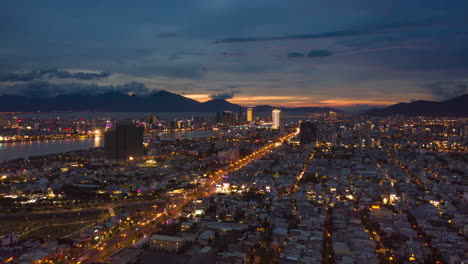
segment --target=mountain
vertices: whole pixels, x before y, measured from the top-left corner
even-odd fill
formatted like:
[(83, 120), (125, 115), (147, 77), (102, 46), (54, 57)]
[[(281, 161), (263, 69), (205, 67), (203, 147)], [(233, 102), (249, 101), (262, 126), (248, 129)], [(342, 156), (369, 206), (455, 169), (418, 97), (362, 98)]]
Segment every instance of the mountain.
[(6, 95), (0, 96), (0, 112), (31, 112), (40, 111), (44, 112), (55, 111), (84, 111), (107, 112), (180, 112), (203, 111), (203, 107), (201, 103), (195, 100), (176, 94), (165, 91), (160, 91), (147, 96), (142, 96), (130, 95), (118, 92), (111, 92), (97, 95), (81, 94), (67, 94), (54, 97), (35, 97)]
[[(53, 111), (96, 112), (209, 112), (232, 111), (238, 111), (245, 108), (239, 105), (231, 103), (221, 99), (215, 99), (202, 103), (186, 97), (166, 91), (159, 91), (146, 96), (129, 95), (125, 93), (115, 92), (110, 92), (102, 94), (94, 95), (79, 93), (61, 95), (54, 97), (39, 97), (27, 96), (5, 95), (0, 95), (0, 112), (49, 112)], [(271, 112), (275, 107), (285, 112), (319, 112), (340, 111), (332, 108), (308, 107), (294, 108), (276, 107), (267, 105), (254, 107), (254, 112)]]
[(253, 107), (254, 112), (270, 112), (274, 109), (278, 109), (282, 111), (283, 112), (328, 112), (332, 111), (337, 112), (343, 112), (343, 111), (336, 109), (328, 107), (300, 107), (294, 108), (280, 107), (276, 107), (268, 105), (259, 105), (261, 106), (257, 106)]
[(230, 103), (225, 100), (221, 99), (212, 99), (212, 100), (202, 103), (204, 111), (214, 112), (229, 111), (238, 111), (242, 109), (243, 109), (243, 107), (239, 105)]
[(372, 109), (365, 112), (366, 115), (381, 116), (401, 115), (406, 116), (454, 116), (468, 117), (468, 93), (451, 99), (439, 102), (421, 100), (410, 103), (400, 103), (393, 105), (380, 109)]

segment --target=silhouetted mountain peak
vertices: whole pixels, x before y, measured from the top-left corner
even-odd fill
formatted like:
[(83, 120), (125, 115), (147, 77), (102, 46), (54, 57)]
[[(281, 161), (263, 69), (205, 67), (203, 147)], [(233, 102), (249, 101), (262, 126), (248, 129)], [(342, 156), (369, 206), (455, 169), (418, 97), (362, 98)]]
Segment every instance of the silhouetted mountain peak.
[(156, 91), (151, 94), (154, 96), (178, 96), (178, 94), (175, 94), (165, 90), (158, 90), (160, 91)]
[(425, 116), (468, 116), (468, 94), (454, 97), (454, 98), (439, 102), (420, 100), (409, 103), (400, 103), (396, 104), (380, 109), (372, 109), (364, 113), (369, 115), (384, 116), (396, 115), (411, 116), (418, 116), (416, 115)]
[[(223, 99), (213, 99), (203, 103), (197, 101), (165, 90), (161, 90), (148, 95), (140, 95), (130, 94), (118, 91), (110, 91), (100, 94), (91, 94), (86, 92), (60, 95), (55, 97), (16, 96), (8, 95), (0, 96), (0, 111), (9, 112), (31, 112), (40, 111), (44, 112), (51, 111), (84, 111), (107, 112), (211, 112), (232, 111), (236, 112), (245, 108), (239, 105), (231, 103)], [(325, 108), (315, 107), (289, 108), (279, 107), (282, 111), (289, 112), (315, 112), (340, 111), (335, 109), (326, 107)], [(277, 107), (266, 105), (254, 107), (254, 112), (270, 112)]]
[(207, 109), (213, 109), (217, 112), (226, 111), (238, 111), (243, 108), (242, 106), (235, 104), (233, 104), (223, 99), (213, 99), (203, 103), (204, 108)]

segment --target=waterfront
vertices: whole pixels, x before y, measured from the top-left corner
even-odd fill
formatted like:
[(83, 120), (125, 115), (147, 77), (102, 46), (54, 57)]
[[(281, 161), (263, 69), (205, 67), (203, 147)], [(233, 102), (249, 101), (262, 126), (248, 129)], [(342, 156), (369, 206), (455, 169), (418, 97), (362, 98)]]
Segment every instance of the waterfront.
[[(55, 140), (30, 141), (20, 142), (0, 143), (0, 162), (8, 160), (12, 160), (20, 158), (27, 158), (33, 156), (45, 155), (49, 154), (66, 152), (80, 150), (84, 150), (97, 147), (102, 147), (104, 143), (103, 137), (91, 137), (89, 138), (59, 139)], [(198, 131), (188, 131), (172, 133), (161, 133), (161, 135), (165, 137), (182, 138), (195, 138), (208, 137), (214, 134), (214, 131), (210, 130), (202, 130)]]
[[(10, 113), (11, 116), (16, 116), (20, 118), (29, 118), (45, 120), (52, 119), (70, 120), (83, 118), (87, 120), (92, 119), (106, 119), (113, 120), (111, 119), (126, 120), (124, 119), (133, 120), (143, 120), (150, 115), (154, 114), (162, 120), (186, 119), (199, 118), (210, 118), (214, 119), (216, 117), (216, 113), (212, 112), (158, 112), (154, 113), (150, 112), (45, 112), (41, 113)], [(312, 120), (316, 118), (317, 113), (311, 112), (282, 112), (282, 119), (289, 121), (308, 120)], [(271, 111), (267, 111), (265, 112), (254, 112), (254, 117), (257, 118), (267, 119), (271, 117)]]
[(36, 156), (57, 153), (88, 149), (91, 148), (103, 146), (104, 139), (100, 137), (96, 137), (94, 138), (88, 138), (66, 139), (36, 141), (22, 142), (0, 143), (0, 162), (8, 160), (12, 160), (20, 158), (27, 158), (32, 156)]
[(152, 114), (156, 115), (160, 118), (164, 120), (177, 119), (190, 119), (194, 117), (199, 117), (212, 118), (216, 117), (216, 113), (208, 112), (155, 112), (157, 113), (149, 112), (44, 112), (42, 113), (16, 113), (13, 115), (23, 118), (51, 119), (76, 119), (80, 118), (87, 119), (117, 119), (121, 120), (125, 119), (129, 119), (133, 120), (138, 119), (144, 120), (148, 116)]

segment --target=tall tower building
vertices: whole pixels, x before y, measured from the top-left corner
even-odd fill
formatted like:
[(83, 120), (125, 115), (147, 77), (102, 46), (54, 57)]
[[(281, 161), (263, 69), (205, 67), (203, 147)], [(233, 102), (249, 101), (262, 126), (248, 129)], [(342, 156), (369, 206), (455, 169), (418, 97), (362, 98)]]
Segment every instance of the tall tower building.
[(150, 114), (147, 119), (147, 121), (150, 125), (154, 125), (153, 126), (158, 124), (158, 119), (156, 115), (152, 114)]
[(272, 125), (272, 129), (279, 129), (280, 125), (280, 122), (281, 110), (277, 109), (274, 109), (272, 112), (272, 119), (273, 123)]
[(280, 133), (280, 134), (284, 134), (286, 131), (286, 125), (284, 120), (283, 119), (280, 123), (280, 129), (279, 127)]
[(246, 121), (246, 113), (242, 107), (236, 114), (235, 117), (235, 121), (238, 122), (244, 122), (245, 119)]
[(4, 127), (8, 126), (8, 119), (6, 115), (5, 114), (1, 114), (0, 112), (0, 128), (4, 128)]
[(10, 126), (12, 129), (20, 127), (19, 126), (19, 122), (17, 117), (13, 117), (11, 121), (11, 125)]
[(111, 130), (112, 124), (113, 123), (109, 120), (106, 120), (105, 130), (108, 131), (110, 128)]
[(225, 111), (221, 112), (217, 112), (217, 122), (220, 123), (229, 123), (235, 121), (235, 117), (234, 117), (232, 112), (230, 111)]
[(301, 146), (302, 145), (311, 144), (315, 144), (315, 143), (317, 139), (317, 125), (308, 121), (306, 122), (302, 122), (300, 125), (300, 132), (299, 137)]
[(253, 120), (253, 110), (252, 108), (248, 108), (247, 111), (247, 122), (252, 122)]
[(468, 143), (468, 124), (465, 124), (463, 128), (463, 137), (462, 137), (464, 142), (467, 143)]
[(132, 124), (117, 124), (105, 133), (104, 144), (104, 153), (108, 159), (121, 160), (130, 160), (142, 158), (144, 149), (143, 144), (144, 127)]

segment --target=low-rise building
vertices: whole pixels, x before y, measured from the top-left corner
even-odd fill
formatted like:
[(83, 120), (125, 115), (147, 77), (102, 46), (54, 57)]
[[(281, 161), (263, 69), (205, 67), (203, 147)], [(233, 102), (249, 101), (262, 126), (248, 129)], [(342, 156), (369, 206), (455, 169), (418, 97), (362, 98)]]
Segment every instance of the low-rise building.
[(171, 252), (178, 252), (182, 249), (184, 245), (184, 239), (180, 237), (170, 236), (156, 235), (152, 235), (149, 240), (149, 244), (150, 248), (155, 249)]

